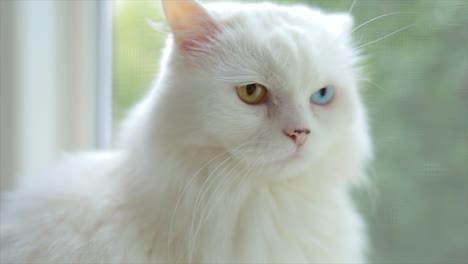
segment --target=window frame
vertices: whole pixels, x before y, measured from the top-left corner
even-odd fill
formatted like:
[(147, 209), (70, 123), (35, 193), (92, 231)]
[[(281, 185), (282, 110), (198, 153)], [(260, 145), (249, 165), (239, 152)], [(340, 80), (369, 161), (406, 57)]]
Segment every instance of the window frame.
[(72, 1), (46, 0), (44, 1), (1, 1), (1, 21), (0, 26), (2, 37), (0, 52), (1, 81), (0, 86), (0, 123), (1, 127), (0, 140), (0, 190), (8, 190), (14, 187), (16, 181), (24, 177), (37, 175), (37, 172), (61, 157), (63, 153), (94, 149), (110, 149), (112, 126), (112, 34), (113, 5), (112, 1)]

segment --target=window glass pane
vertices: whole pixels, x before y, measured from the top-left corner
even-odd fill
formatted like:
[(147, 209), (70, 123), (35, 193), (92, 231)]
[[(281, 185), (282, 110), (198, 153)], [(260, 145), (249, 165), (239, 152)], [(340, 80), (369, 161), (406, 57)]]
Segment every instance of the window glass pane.
[(114, 48), (114, 116), (116, 126), (128, 110), (137, 100), (141, 98), (150, 87), (158, 72), (160, 55), (166, 34), (154, 30), (148, 24), (145, 19), (146, 18), (156, 22), (162, 22), (162, 15), (159, 1), (125, 1), (121, 0), (116, 2), (115, 7), (116, 16), (114, 34), (115, 43)]

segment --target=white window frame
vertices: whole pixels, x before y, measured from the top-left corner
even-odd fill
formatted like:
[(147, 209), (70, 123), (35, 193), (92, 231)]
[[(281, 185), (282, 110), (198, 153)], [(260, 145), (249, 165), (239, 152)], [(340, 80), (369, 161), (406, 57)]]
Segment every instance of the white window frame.
[(99, 27), (98, 51), (99, 59), (98, 64), (99, 66), (97, 94), (97, 122), (96, 127), (97, 143), (96, 147), (102, 150), (109, 149), (112, 143), (113, 119), (113, 65), (113, 6), (112, 1), (99, 1), (98, 11)]
[(12, 185), (12, 177), (8, 176), (13, 174), (13, 171), (16, 166), (16, 154), (14, 144), (11, 140), (16, 133), (16, 120), (12, 112), (14, 107), (13, 102), (17, 100), (15, 90), (9, 87), (15, 87), (15, 79), (12, 73), (14, 68), (16, 68), (16, 62), (13, 58), (12, 54), (14, 54), (16, 25), (15, 20), (15, 5), (10, 1), (0, 1), (0, 89), (0, 191), (7, 189)]
[(1, 74), (0, 93), (0, 190), (10, 190), (18, 177), (33, 176), (40, 170), (61, 157), (64, 153), (98, 148), (105, 149), (110, 147), (112, 124), (112, 1), (96, 1), (27, 0), (23, 1), (0, 1), (0, 27), (2, 36), (0, 52), (0, 70)]

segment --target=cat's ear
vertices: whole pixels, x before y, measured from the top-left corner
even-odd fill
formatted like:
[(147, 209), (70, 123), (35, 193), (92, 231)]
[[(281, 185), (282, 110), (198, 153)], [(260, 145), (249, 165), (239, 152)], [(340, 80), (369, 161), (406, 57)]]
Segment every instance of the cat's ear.
[(353, 19), (349, 14), (345, 13), (337, 13), (335, 14), (327, 15), (327, 23), (328, 21), (329, 28), (332, 32), (338, 36), (345, 36), (349, 35), (352, 31), (353, 25)]
[(181, 48), (190, 50), (199, 48), (198, 46), (208, 41), (213, 34), (217, 29), (217, 25), (205, 9), (195, 0), (162, 0), (163, 10), (174, 37), (175, 41)]

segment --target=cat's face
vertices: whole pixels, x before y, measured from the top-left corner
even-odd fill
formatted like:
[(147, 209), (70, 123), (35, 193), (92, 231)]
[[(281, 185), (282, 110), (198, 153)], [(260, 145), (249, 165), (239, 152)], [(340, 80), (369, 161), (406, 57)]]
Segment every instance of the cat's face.
[[(347, 41), (352, 19), (345, 15), (331, 16), (302, 7), (280, 7), (268, 4), (246, 5), (211, 5), (208, 10), (193, 10), (201, 7), (195, 4), (183, 18), (177, 18), (177, 25), (172, 24), (175, 40), (169, 59), (167, 78), (173, 88), (168, 94), (175, 111), (181, 113), (173, 125), (187, 132), (188, 141), (208, 147), (219, 147), (227, 150), (246, 165), (283, 174), (292, 174), (320, 161), (323, 155), (356, 133), (364, 118), (357, 90), (354, 65), (356, 58)], [(184, 28), (179, 35), (176, 29), (187, 14), (197, 14), (191, 20), (192, 27)], [(170, 22), (170, 7), (165, 8)]]

